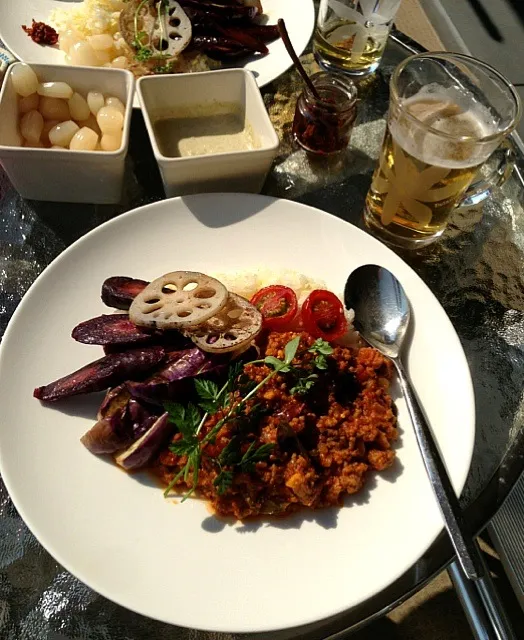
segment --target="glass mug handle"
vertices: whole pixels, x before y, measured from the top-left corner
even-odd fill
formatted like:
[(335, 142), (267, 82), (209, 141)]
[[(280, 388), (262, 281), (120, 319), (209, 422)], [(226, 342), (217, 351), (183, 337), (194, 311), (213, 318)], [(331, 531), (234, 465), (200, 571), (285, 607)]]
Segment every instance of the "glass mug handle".
[(516, 151), (512, 142), (508, 138), (501, 143), (478, 172), (482, 174), (482, 168), (489, 164), (496, 163), (487, 176), (477, 178), (470, 186), (464, 195), (458, 206), (463, 207), (473, 206), (481, 202), (488, 197), (495, 188), (502, 185), (508, 180), (512, 173), (516, 157)]

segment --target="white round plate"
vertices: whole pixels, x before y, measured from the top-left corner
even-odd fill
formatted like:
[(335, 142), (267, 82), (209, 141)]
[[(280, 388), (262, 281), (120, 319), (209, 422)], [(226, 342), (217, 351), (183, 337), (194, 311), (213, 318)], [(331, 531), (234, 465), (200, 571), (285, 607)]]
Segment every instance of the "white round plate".
[[(27, 63), (65, 64), (65, 54), (57, 48), (38, 45), (21, 29), (23, 24), (30, 25), (33, 18), (38, 21), (48, 22), (51, 11), (57, 8), (73, 7), (79, 3), (65, 0), (0, 0), (0, 38), (16, 57)], [(305, 50), (313, 31), (315, 20), (315, 12), (313, 0), (263, 0), (263, 5), (268, 24), (276, 24), (279, 17), (284, 19), (292, 42), (296, 51), (300, 54)], [(292, 62), (280, 39), (268, 45), (269, 52), (266, 56), (252, 60), (245, 64), (239, 61), (239, 66), (244, 66), (255, 74), (258, 86), (262, 87), (275, 79), (291, 67)]]
[(375, 263), (390, 269), (401, 281), (413, 307), (415, 328), (408, 366), (435, 433), (457, 493), (461, 491), (469, 469), (474, 439), (474, 399), (468, 366), (458, 338), (447, 315), (425, 284), (400, 258), (368, 234), (325, 212), (289, 201), (244, 194), (211, 194), (165, 200), (124, 214), (88, 233), (57, 258), (34, 283), (14, 314), (0, 349), (0, 471), (16, 507), (41, 544), (68, 570), (100, 594), (136, 612), (177, 625), (224, 632), (260, 632), (302, 625), (337, 614), (375, 595), (407, 570), (424, 552), (442, 529), (442, 520), (424, 469), (403, 400), (397, 402), (401, 435), (396, 466), (387, 473), (371, 475), (367, 489), (341, 508), (295, 514), (287, 519), (229, 525), (211, 515), (203, 501), (190, 500), (183, 504), (164, 500), (161, 489), (145, 475), (129, 476), (103, 458), (90, 454), (78, 439), (93, 424), (99, 398), (82, 398), (47, 407), (32, 397), (33, 388), (55, 379), (101, 356), (101, 348), (78, 344), (70, 338), (72, 328), (81, 321), (108, 311), (99, 298), (102, 281), (113, 274), (149, 279), (176, 269), (207, 271), (252, 270), (262, 266), (290, 268), (326, 282), (332, 291), (341, 292), (348, 274), (360, 264)]

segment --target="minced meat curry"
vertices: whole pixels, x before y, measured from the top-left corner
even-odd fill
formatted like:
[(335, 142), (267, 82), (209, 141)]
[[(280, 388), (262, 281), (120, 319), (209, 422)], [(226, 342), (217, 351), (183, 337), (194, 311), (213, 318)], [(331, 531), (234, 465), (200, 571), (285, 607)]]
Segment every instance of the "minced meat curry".
[[(356, 493), (364, 486), (368, 472), (385, 470), (394, 462), (395, 454), (391, 444), (397, 439), (395, 408), (389, 393), (392, 364), (373, 348), (351, 349), (316, 340), (308, 334), (270, 332), (260, 346), (262, 354), (254, 361), (245, 363), (235, 372), (224, 403), (213, 415), (209, 414), (196, 433), (200, 440), (199, 459), (188, 465), (183, 429), (173, 436), (171, 443), (159, 453), (152, 468), (164, 483), (179, 491), (188, 491), (196, 478), (196, 492), (210, 502), (217, 514), (244, 519), (252, 516), (285, 514), (303, 507), (314, 509), (341, 504), (345, 495)], [(295, 338), (296, 351), (290, 365), (285, 364), (286, 350)], [(194, 475), (191, 466), (198, 466), (198, 475)]]

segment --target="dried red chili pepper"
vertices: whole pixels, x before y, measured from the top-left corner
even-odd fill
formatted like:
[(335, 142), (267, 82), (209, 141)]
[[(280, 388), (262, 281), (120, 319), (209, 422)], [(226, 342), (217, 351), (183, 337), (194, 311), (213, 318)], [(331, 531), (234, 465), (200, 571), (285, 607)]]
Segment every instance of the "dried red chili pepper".
[(22, 29), (28, 34), (35, 43), (43, 45), (55, 45), (58, 41), (59, 37), (57, 32), (50, 26), (42, 22), (36, 22), (33, 18), (31, 27), (27, 27), (26, 25), (22, 25)]

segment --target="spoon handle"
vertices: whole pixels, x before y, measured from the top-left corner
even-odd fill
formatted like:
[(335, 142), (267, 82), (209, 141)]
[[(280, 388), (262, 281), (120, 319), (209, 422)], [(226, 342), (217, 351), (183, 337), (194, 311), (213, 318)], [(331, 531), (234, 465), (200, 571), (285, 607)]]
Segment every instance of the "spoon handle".
[(464, 520), (459, 502), (450, 480), (443, 460), (426, 417), (407, 374), (401, 362), (397, 359), (393, 360), (407, 405), (425, 467), (443, 515), (446, 527), (459, 561), (467, 577), (473, 580), (478, 580), (484, 576), (485, 570), (478, 547)]

